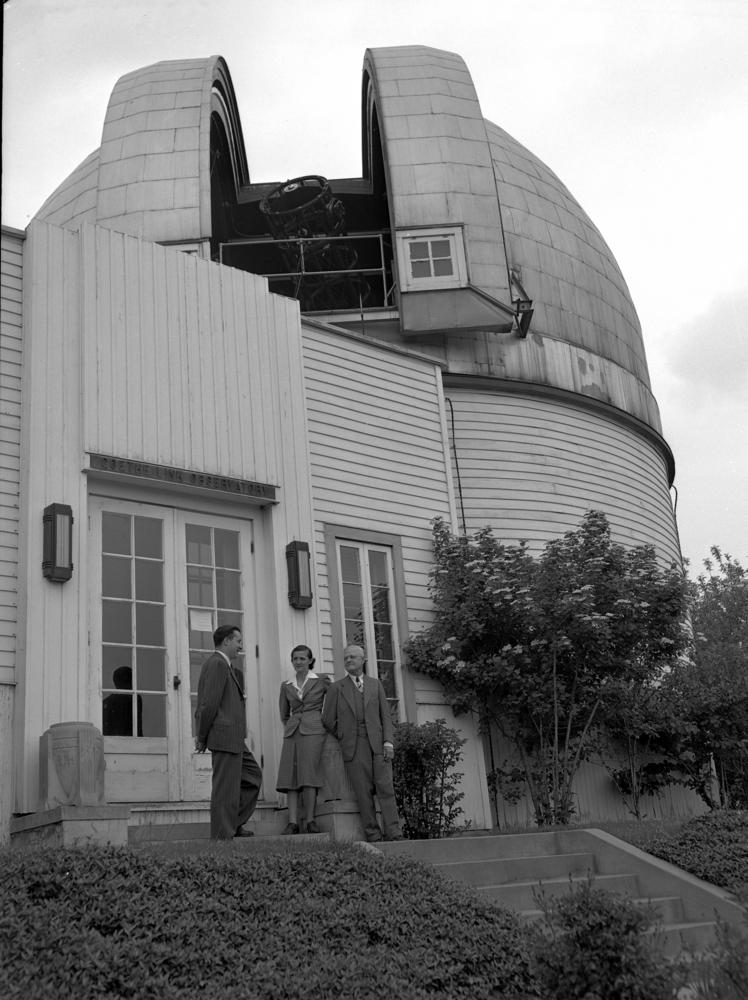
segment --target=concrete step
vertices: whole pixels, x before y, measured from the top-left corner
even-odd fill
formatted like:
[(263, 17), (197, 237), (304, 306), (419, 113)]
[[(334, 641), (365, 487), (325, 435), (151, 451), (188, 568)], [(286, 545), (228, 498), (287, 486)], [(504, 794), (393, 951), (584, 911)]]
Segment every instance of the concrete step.
[[(130, 816), (128, 828), (128, 843), (167, 841), (171, 842), (210, 839), (210, 811), (209, 802), (186, 802), (182, 803), (154, 804), (135, 803), (130, 806)], [(281, 835), (287, 824), (287, 810), (260, 802), (246, 827), (258, 836)]]
[(577, 875), (594, 874), (595, 866), (594, 855), (588, 851), (574, 854), (554, 854), (508, 858), (439, 862), (434, 865), (441, 873), (455, 880), (464, 882), (476, 886), (491, 886), (515, 882), (522, 882), (561, 878), (568, 879), (569, 875)]
[(422, 840), (410, 840), (391, 842), (382, 845), (383, 852), (387, 855), (408, 855), (428, 864), (436, 864), (442, 862), (457, 861), (519, 858), (534, 855), (550, 855), (558, 852), (557, 839), (554, 832), (547, 833), (519, 834), (492, 834), (457, 836), (442, 839)]
[(689, 922), (684, 921), (673, 923), (665, 923), (660, 927), (653, 928), (648, 933), (662, 935), (664, 954), (668, 957), (675, 957), (685, 950), (695, 953), (702, 953), (714, 944), (716, 923), (712, 921)]
[[(476, 887), (481, 896), (495, 901), (500, 905), (525, 913), (540, 913), (534, 894), (541, 890), (548, 896), (556, 897), (565, 895), (572, 887), (576, 888), (587, 881), (586, 875), (571, 877), (567, 875), (548, 879), (533, 879), (521, 882), (502, 884), (483, 884)], [(624, 874), (618, 875), (596, 875), (593, 883), (595, 887), (634, 897), (639, 891), (636, 876)]]

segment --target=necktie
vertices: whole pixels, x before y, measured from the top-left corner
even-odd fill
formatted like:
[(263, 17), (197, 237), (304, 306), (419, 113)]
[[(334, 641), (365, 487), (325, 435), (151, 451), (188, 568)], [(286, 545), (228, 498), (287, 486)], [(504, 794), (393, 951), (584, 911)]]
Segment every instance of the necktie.
[(363, 682), (362, 677), (358, 676), (354, 678), (354, 682), (359, 692), (363, 693)]

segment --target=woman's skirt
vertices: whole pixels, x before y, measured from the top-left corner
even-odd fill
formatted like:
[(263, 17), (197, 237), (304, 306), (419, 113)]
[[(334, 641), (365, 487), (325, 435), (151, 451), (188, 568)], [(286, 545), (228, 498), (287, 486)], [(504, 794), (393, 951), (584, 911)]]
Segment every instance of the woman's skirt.
[(282, 792), (297, 791), (304, 787), (321, 787), (324, 783), (322, 776), (321, 757), (326, 733), (304, 735), (297, 732), (292, 736), (283, 739), (283, 743), (276, 786), (276, 790)]

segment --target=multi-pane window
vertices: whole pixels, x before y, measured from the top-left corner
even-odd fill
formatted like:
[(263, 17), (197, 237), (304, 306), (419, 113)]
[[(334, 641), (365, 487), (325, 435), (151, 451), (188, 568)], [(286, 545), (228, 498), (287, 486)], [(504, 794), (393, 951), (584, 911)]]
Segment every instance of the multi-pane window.
[(344, 644), (358, 644), (364, 648), (367, 662), (366, 672), (382, 681), (395, 720), (399, 718), (401, 700), (397, 632), (395, 614), (392, 551), (389, 547), (339, 540), (337, 544), (338, 572), (340, 581)]
[(401, 287), (403, 291), (423, 290), (461, 287), (467, 285), (467, 270), (462, 229), (458, 227), (447, 227), (443, 229), (428, 229), (400, 231), (396, 234), (397, 252)]
[(105, 511), (102, 515), (102, 629), (102, 723), (104, 736), (162, 737), (166, 735), (166, 656), (164, 622), (164, 576), (163, 523), (160, 519)]
[(452, 249), (449, 239), (441, 238), (422, 240), (412, 240), (407, 243), (409, 254), (411, 276), (416, 279), (421, 278), (452, 276), (454, 272), (452, 257)]
[[(198, 682), (203, 663), (213, 648), (212, 631), (220, 625), (229, 624), (235, 625), (243, 631), (242, 588), (239, 532), (198, 524), (186, 523), (185, 528), (187, 595), (189, 624), (190, 687), (193, 734)], [(243, 670), (243, 657), (237, 663)]]

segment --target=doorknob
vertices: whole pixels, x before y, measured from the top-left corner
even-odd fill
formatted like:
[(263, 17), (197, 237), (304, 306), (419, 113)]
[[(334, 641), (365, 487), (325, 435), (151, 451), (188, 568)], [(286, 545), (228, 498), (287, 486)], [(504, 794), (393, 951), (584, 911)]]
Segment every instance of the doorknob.
[(175, 675), (173, 678), (173, 688), (176, 690), (180, 687), (181, 683), (181, 679), (179, 676)]

